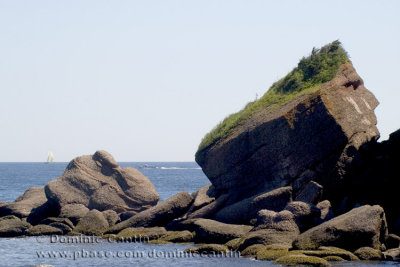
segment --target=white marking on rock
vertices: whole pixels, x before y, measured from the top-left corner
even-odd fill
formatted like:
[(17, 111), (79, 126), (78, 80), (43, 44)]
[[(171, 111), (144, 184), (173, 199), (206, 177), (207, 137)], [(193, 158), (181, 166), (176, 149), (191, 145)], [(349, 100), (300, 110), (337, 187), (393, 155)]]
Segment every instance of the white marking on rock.
[(362, 114), (362, 112), (357, 104), (354, 100), (354, 99), (350, 97), (346, 97), (346, 100), (353, 105), (356, 110), (359, 114)]
[(367, 108), (371, 110), (371, 108), (367, 101), (363, 98), (361, 98), (367, 107)]
[(363, 118), (361, 122), (367, 125), (371, 125), (371, 123), (368, 119), (364, 118)]

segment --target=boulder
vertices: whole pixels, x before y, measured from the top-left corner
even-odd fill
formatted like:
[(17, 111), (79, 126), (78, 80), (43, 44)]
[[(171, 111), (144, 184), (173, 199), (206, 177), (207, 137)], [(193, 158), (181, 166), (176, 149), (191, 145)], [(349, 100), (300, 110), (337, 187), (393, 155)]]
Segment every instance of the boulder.
[(298, 232), (290, 231), (282, 231), (274, 229), (262, 229), (260, 230), (252, 231), (247, 234), (243, 237), (244, 241), (239, 247), (240, 252), (249, 246), (256, 244), (271, 245), (281, 245), (287, 247), (291, 247), (294, 239), (298, 236)]
[(215, 243), (224, 244), (229, 241), (233, 239), (241, 237), (248, 233), (253, 227), (246, 225), (239, 225), (227, 224), (208, 219), (199, 219), (194, 222), (195, 232), (196, 232), (195, 241), (198, 243)]
[(329, 200), (324, 200), (316, 205), (316, 207), (320, 210), (321, 214), (321, 215), (319, 219), (316, 219), (316, 224), (320, 224), (331, 219), (335, 217), (335, 216), (333, 212), (331, 204)]
[(314, 205), (309, 203), (298, 201), (294, 201), (290, 203), (285, 207), (285, 210), (290, 211), (293, 215), (296, 222), (301, 232), (303, 232), (316, 225), (315, 221), (321, 218), (321, 210)]
[(225, 254), (230, 252), (228, 248), (224, 245), (218, 244), (205, 244), (203, 245), (202, 245), (197, 248), (190, 247), (186, 249), (185, 248), (185, 252), (196, 253), (203, 255), (211, 254), (214, 255), (225, 255)]
[[(346, 173), (357, 156), (361, 146), (378, 139), (379, 133), (376, 127), (377, 121), (374, 112), (378, 102), (374, 95), (364, 87), (363, 81), (358, 75), (340, 44), (334, 42), (322, 48), (308, 58), (303, 58), (298, 65), (288, 76), (273, 84), (270, 90), (260, 99), (247, 105), (245, 109), (227, 118), (203, 139), (196, 154), (196, 161), (216, 189), (223, 193), (227, 192), (238, 199), (244, 198), (291, 184), (308, 172), (313, 173), (313, 180), (324, 187), (324, 199), (340, 199)], [(312, 71), (305, 67), (307, 61), (319, 64), (318, 59), (322, 57), (339, 63), (335, 70), (323, 70), (333, 66), (332, 64), (320, 65), (320, 69)], [(333, 74), (321, 84), (315, 81), (315, 87), (309, 88), (303, 87), (321, 73), (327, 71)], [(302, 78), (310, 80), (292, 80), (295, 73), (300, 74)]]
[(179, 217), (185, 213), (189, 208), (193, 200), (192, 196), (186, 192), (180, 192), (157, 205), (139, 213), (128, 219), (119, 223), (112, 227), (107, 231), (110, 233), (115, 233), (129, 227), (144, 227), (161, 226), (165, 226), (174, 219)]
[(160, 237), (160, 240), (167, 241), (165, 242), (179, 243), (183, 243), (192, 242), (194, 238), (194, 234), (191, 232), (186, 230), (184, 231), (168, 231), (167, 233)]
[(298, 201), (314, 204), (316, 204), (321, 200), (323, 191), (323, 187), (317, 183), (313, 181), (310, 181), (305, 187), (301, 189), (301, 191), (296, 194), (295, 200)]
[(225, 207), (218, 211), (212, 218), (216, 220), (222, 222), (236, 224), (250, 224), (250, 219), (256, 218), (258, 210), (264, 209), (276, 211), (280, 211), (284, 209), (288, 203), (292, 201), (292, 187), (282, 187), (259, 195), (242, 200), (231, 205)]
[(59, 217), (63, 218), (67, 218), (76, 225), (89, 211), (89, 209), (82, 204), (68, 204), (64, 206), (62, 206), (60, 212)]
[(274, 229), (280, 231), (285, 231), (292, 232), (297, 235), (301, 233), (300, 232), (298, 227), (295, 221), (295, 217), (290, 211), (286, 210), (280, 212), (276, 212), (268, 210), (260, 210), (257, 215), (257, 224), (252, 231), (255, 231), (263, 229)]
[(192, 232), (195, 231), (196, 228), (195, 223), (199, 218), (195, 219), (190, 219), (180, 218), (172, 221), (166, 225), (166, 229), (169, 231), (182, 231), (187, 230)]
[(44, 192), (44, 187), (32, 187), (25, 191), (25, 193), (19, 197), (12, 203), (0, 206), (0, 216), (13, 215), (21, 218), (29, 216), (33, 209), (37, 208), (47, 202), (46, 196)]
[(351, 250), (355, 250), (361, 247), (368, 246), (376, 249), (380, 249), (387, 236), (387, 227), (384, 210), (378, 205), (372, 206), (366, 205), (355, 209), (354, 209), (347, 213), (330, 220), (322, 224), (308, 230), (297, 237), (293, 244), (295, 248), (306, 250), (309, 249), (316, 249), (321, 246), (333, 246)]
[(150, 227), (146, 228), (142, 227), (135, 227), (133, 228), (127, 228), (123, 230), (116, 235), (115, 239), (121, 241), (130, 242), (134, 241), (137, 242), (148, 242), (146, 241), (157, 239), (163, 236), (168, 233), (164, 227)]
[(26, 231), (26, 235), (31, 236), (53, 235), (62, 235), (63, 233), (64, 232), (60, 229), (49, 225), (39, 224), (40, 225), (36, 225), (30, 228)]
[(54, 223), (50, 223), (49, 226), (56, 228), (61, 230), (63, 234), (71, 233), (74, 228), (69, 226), (69, 225), (59, 222), (52, 222)]
[(9, 215), (0, 218), (0, 237), (11, 237), (20, 236), (25, 234), (27, 229), (28, 229), (32, 226), (30, 224), (13, 215)]
[(382, 260), (383, 256), (382, 252), (379, 250), (373, 248), (367, 247), (363, 247), (358, 249), (353, 253), (361, 260), (372, 261), (377, 261)]
[(52, 217), (48, 217), (40, 222), (40, 224), (49, 225), (53, 223), (61, 223), (65, 225), (66, 225), (72, 229), (73, 227), (74, 229), (74, 225), (68, 218)]
[(383, 251), (383, 255), (385, 260), (398, 261), (400, 262), (400, 248), (393, 248), (395, 249), (390, 249), (384, 252)]
[(110, 227), (114, 225), (121, 220), (120, 219), (120, 218), (116, 212), (112, 210), (105, 210), (107, 211), (103, 211), (102, 213), (104, 217), (107, 221)]
[(205, 186), (200, 189), (196, 192), (195, 191), (194, 199), (193, 203), (188, 212), (189, 213), (191, 213), (209, 204), (214, 201), (216, 196), (216, 192), (212, 185), (211, 184), (206, 186)]
[(136, 169), (129, 167), (121, 168), (110, 154), (104, 151), (98, 151), (92, 156), (83, 156), (75, 158), (71, 161), (62, 175), (45, 186), (45, 193), (49, 201), (57, 206), (60, 210), (65, 206), (71, 204), (81, 204), (90, 209), (96, 209), (100, 211), (109, 210), (113, 210), (119, 213), (131, 210), (139, 211), (158, 204), (159, 196), (155, 189), (154, 185), (142, 174)]
[(95, 209), (89, 211), (78, 223), (74, 229), (75, 232), (81, 233), (87, 235), (100, 235), (106, 231), (109, 226), (108, 222), (104, 217), (103, 213)]
[(188, 219), (203, 218), (211, 218), (216, 212), (222, 208), (228, 199), (229, 195), (227, 194), (222, 194), (224, 195), (219, 196), (216, 200), (206, 205), (199, 209), (198, 209), (193, 212), (188, 214), (187, 217)]

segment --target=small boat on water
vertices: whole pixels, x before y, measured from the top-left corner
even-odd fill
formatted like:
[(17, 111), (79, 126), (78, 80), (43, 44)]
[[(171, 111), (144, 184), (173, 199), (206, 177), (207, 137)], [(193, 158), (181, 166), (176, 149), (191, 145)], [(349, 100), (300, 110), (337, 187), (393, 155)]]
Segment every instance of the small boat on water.
[(54, 161), (54, 156), (52, 152), (50, 150), (48, 153), (47, 161), (45, 163), (47, 164), (55, 162)]

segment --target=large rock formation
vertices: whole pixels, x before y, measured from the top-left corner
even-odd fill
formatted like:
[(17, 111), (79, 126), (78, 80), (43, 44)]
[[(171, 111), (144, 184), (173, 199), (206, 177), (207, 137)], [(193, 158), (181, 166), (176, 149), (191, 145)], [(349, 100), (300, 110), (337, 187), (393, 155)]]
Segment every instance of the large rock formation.
[(33, 210), (41, 206), (47, 202), (47, 199), (45, 195), (43, 187), (32, 187), (25, 191), (24, 194), (19, 197), (12, 203), (4, 205), (0, 207), (0, 216), (13, 215), (21, 218), (23, 217), (27, 217), (31, 214), (32, 210)]
[[(376, 126), (377, 121), (374, 112), (378, 102), (372, 93), (365, 88), (363, 81), (356, 72), (351, 63), (348, 59), (336, 69), (336, 73), (332, 79), (315, 85), (316, 90), (306, 89), (312, 93), (299, 93), (294, 85), (288, 89), (288, 94), (279, 97), (291, 99), (283, 104), (272, 104), (259, 109), (237, 124), (226, 134), (214, 139), (210, 142), (201, 145), (196, 155), (196, 160), (216, 189), (221, 192), (228, 192), (234, 198), (238, 200), (277, 188), (292, 185), (295, 191), (302, 188), (313, 179), (324, 187), (324, 198), (336, 198), (335, 191), (342, 186), (342, 179), (360, 147), (370, 141), (374, 141), (380, 136)], [(292, 73), (298, 73), (304, 60), (313, 60), (313, 57), (323, 56), (329, 58), (339, 49), (331, 44), (321, 49), (325, 54), (313, 53), (309, 58), (303, 59)], [(304, 75), (314, 75), (307, 72), (321, 73), (325, 70), (305, 68)], [(254, 106), (261, 106), (261, 102), (249, 103)], [(264, 97), (258, 101), (267, 102), (271, 100)], [(303, 79), (299, 84), (309, 82)], [(289, 78), (285, 78), (278, 82), (284, 82)], [(294, 93), (298, 97), (290, 98)], [(246, 109), (241, 113), (248, 114)]]
[(70, 162), (62, 176), (48, 183), (45, 187), (45, 191), (48, 201), (58, 206), (60, 211), (64, 206), (72, 204), (81, 204), (90, 209), (96, 209), (100, 211), (109, 210), (113, 210), (119, 213), (130, 210), (139, 211), (148, 208), (157, 204), (159, 196), (151, 182), (137, 170), (131, 167), (121, 168), (110, 154), (104, 151), (98, 151), (92, 156), (84, 156), (78, 157)]

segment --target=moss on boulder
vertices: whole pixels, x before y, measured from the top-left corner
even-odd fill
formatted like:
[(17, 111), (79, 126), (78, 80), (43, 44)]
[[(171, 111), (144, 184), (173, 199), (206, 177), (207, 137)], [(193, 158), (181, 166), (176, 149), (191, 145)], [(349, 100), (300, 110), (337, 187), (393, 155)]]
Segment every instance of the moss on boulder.
[(301, 255), (288, 255), (279, 258), (272, 263), (277, 264), (285, 266), (300, 266), (298, 265), (313, 266), (322, 267), (331, 266), (327, 260), (318, 257)]
[(369, 247), (363, 247), (358, 249), (353, 253), (361, 260), (365, 260), (369, 261), (380, 260), (384, 257), (383, 256), (382, 252), (373, 248)]

